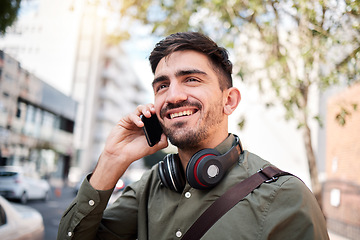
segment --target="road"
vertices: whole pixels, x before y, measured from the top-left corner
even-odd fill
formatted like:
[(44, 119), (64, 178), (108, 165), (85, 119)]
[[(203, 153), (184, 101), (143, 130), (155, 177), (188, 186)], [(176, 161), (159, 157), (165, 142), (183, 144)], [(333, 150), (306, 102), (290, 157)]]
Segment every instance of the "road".
[(52, 189), (52, 193), (49, 200), (46, 202), (40, 200), (28, 201), (27, 205), (38, 210), (42, 214), (45, 227), (45, 231), (44, 240), (55, 240), (57, 235), (58, 228), (60, 221), (62, 215), (75, 196), (73, 189), (69, 187), (64, 187), (62, 188)]

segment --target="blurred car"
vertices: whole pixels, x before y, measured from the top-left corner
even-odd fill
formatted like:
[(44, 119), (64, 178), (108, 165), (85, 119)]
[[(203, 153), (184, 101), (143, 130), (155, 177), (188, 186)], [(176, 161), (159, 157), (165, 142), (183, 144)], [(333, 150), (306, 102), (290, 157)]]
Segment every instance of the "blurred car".
[(44, 235), (44, 228), (43, 219), (40, 213), (34, 209), (27, 206), (22, 205), (8, 202), (7, 200), (0, 196), (0, 235), (2, 240), (42, 240)]
[(108, 205), (110, 205), (114, 203), (122, 194), (122, 193), (126, 186), (130, 184), (132, 182), (126, 178), (120, 178), (117, 183), (109, 200)]
[(50, 185), (46, 180), (42, 179), (33, 172), (26, 172), (20, 167), (9, 166), (0, 167), (0, 195), (8, 199), (20, 200), (21, 203), (26, 203), (30, 199), (39, 199), (48, 200), (50, 192)]
[(123, 191), (126, 186), (128, 183), (128, 181), (124, 179), (122, 179), (120, 178), (117, 183), (113, 191), (113, 194), (119, 192), (119, 191)]
[[(120, 178), (117, 183), (108, 202), (108, 206), (109, 205), (113, 204), (116, 199), (121, 196), (122, 192), (128, 184), (130, 184), (131, 181), (126, 178)], [(80, 179), (74, 187), (74, 194), (76, 195), (78, 192), (86, 176), (84, 176), (80, 178)]]
[[(120, 178), (117, 183), (113, 191), (113, 194), (115, 194), (124, 190), (124, 189), (128, 184), (130, 181), (124, 178)], [(74, 194), (76, 195), (78, 192), (82, 184), (85, 179), (86, 176), (84, 176), (80, 178), (80, 179), (74, 187)]]

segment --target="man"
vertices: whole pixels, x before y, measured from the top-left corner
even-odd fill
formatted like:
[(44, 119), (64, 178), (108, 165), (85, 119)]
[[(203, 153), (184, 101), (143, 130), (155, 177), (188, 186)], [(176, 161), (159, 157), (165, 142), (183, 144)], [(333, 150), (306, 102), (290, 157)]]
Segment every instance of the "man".
[[(230, 187), (243, 180), (270, 164), (250, 152), (239, 150), (235, 158), (227, 153), (241, 149), (237, 137), (228, 133), (228, 117), (237, 107), (241, 98), (239, 90), (233, 87), (231, 78), (232, 66), (226, 51), (207, 37), (199, 33), (188, 32), (173, 34), (158, 43), (149, 58), (154, 75), (153, 86), (155, 98), (154, 104), (138, 106), (134, 112), (121, 119), (110, 134), (94, 171), (83, 183), (76, 198), (64, 214), (59, 227), (58, 239), (180, 239), (203, 212)], [(265, 183), (248, 195), (214, 224), (201, 239), (328, 239), (325, 221), (313, 195), (301, 181), (294, 176), (286, 175), (270, 183)], [(115, 184), (132, 162), (157, 151), (167, 146), (167, 137), (178, 149), (178, 154), (168, 158), (144, 174), (141, 180), (127, 187), (120, 198), (107, 209), (107, 203)], [(221, 156), (220, 163), (228, 166), (224, 167), (213, 164), (206, 171), (209, 182), (223, 174), (219, 181), (208, 186), (202, 183), (196, 172), (202, 163), (195, 157), (202, 149)], [(141, 114), (148, 118), (155, 113), (164, 131), (159, 142), (154, 147), (149, 147), (142, 130), (144, 124), (140, 119)], [(186, 173), (184, 184), (175, 184), (177, 177)], [(171, 175), (163, 177), (168, 168)], [(192, 180), (199, 188), (189, 184)], [(175, 189), (168, 188), (174, 182)], [(187, 169), (194, 168), (194, 172)]]

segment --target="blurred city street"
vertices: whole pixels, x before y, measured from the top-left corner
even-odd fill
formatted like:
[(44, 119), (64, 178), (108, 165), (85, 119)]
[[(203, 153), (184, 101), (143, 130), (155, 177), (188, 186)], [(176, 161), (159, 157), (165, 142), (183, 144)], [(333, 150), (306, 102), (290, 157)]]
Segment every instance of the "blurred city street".
[(62, 215), (75, 196), (73, 187), (65, 187), (67, 186), (59, 188), (52, 188), (52, 192), (50, 198), (47, 202), (40, 200), (29, 201), (27, 205), (34, 208), (40, 212), (43, 217), (45, 228), (44, 240), (55, 240), (57, 235), (58, 228), (60, 221)]
[[(360, 155), (360, 23), (360, 0), (340, 1), (162, 1), (69, 0), (5, 0), (11, 8), (1, 7), (6, 18), (1, 19), (0, 34), (0, 167), (20, 167), (22, 174), (6, 173), (7, 182), (0, 183), (0, 195), (12, 194), (12, 198), (40, 212), (45, 226), (44, 240), (55, 240), (61, 216), (75, 197), (77, 185), (96, 166), (109, 134), (122, 118), (134, 112), (138, 106), (156, 102), (156, 110), (161, 101), (155, 101), (152, 83), (156, 69), (151, 69), (149, 57), (155, 45), (164, 36), (177, 31), (200, 31), (208, 35), (229, 51), (229, 59), (233, 65), (232, 74), (233, 84), (241, 93), (241, 101), (238, 108), (229, 117), (228, 132), (239, 136), (244, 149), (257, 155), (281, 169), (299, 177), (320, 200), (321, 208), (326, 218), (331, 240), (359, 239), (360, 231)], [(178, 149), (173, 144), (132, 164), (128, 173), (122, 176), (110, 200), (109, 205), (120, 195), (125, 186), (139, 179), (145, 170), (151, 167), (169, 153), (176, 153)], [(30, 186), (35, 180), (48, 181), (46, 188)], [(23, 175), (31, 175), (32, 181), (24, 180)], [(32, 199), (47, 199), (50, 183), (51, 189), (48, 201)], [(195, 97), (185, 91), (183, 96)]]

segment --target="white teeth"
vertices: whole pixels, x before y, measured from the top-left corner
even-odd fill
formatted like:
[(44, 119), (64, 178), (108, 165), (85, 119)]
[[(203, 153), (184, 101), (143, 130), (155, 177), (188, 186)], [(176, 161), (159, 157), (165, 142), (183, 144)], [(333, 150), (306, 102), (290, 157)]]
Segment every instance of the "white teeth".
[(192, 111), (190, 110), (186, 110), (188, 111), (184, 111), (176, 113), (170, 114), (170, 118), (172, 119), (177, 117), (186, 116), (192, 115)]

